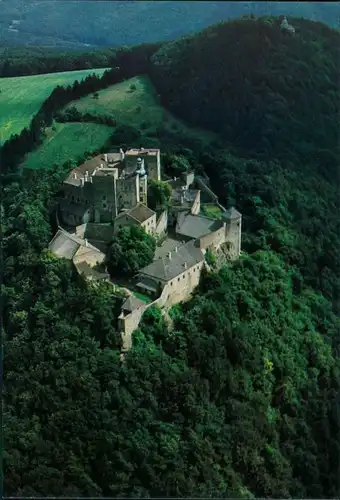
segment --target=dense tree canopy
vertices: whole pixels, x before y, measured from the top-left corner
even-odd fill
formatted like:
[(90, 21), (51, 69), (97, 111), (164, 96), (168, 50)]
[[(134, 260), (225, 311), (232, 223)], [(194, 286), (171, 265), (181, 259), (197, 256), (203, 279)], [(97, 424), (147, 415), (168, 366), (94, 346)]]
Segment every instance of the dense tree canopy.
[(108, 251), (106, 262), (108, 271), (112, 277), (127, 276), (134, 276), (141, 268), (146, 266), (152, 262), (154, 255), (156, 244), (154, 238), (145, 232), (142, 227), (135, 225), (131, 225), (120, 229), (118, 233), (115, 235)]
[(339, 147), (337, 123), (340, 106), (339, 79), (340, 33), (322, 24), (302, 19), (290, 19), (296, 30), (294, 37), (282, 31), (278, 18), (261, 18), (237, 20), (213, 26), (199, 33), (162, 46), (152, 57), (152, 78), (161, 96), (163, 104), (195, 126), (210, 128), (223, 136), (231, 144), (252, 157), (259, 156), (268, 158), (280, 156), (294, 162), (314, 156), (314, 163), (324, 162), (327, 156), (325, 168), (332, 170), (334, 176), (339, 160)]
[(171, 186), (169, 183), (163, 181), (159, 181), (152, 179), (148, 182), (148, 206), (153, 210), (164, 210), (167, 206), (172, 193)]

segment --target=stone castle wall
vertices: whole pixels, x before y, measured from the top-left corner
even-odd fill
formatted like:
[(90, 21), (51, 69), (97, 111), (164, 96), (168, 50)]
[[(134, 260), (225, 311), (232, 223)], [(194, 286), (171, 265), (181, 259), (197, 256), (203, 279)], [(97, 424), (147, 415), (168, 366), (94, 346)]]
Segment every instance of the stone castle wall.
[(195, 198), (191, 208), (191, 214), (194, 215), (199, 215), (200, 211), (200, 191), (198, 191)]
[(132, 344), (132, 334), (138, 327), (142, 317), (144, 313), (149, 307), (154, 306), (163, 307), (166, 305), (168, 297), (168, 286), (166, 285), (163, 290), (159, 298), (152, 302), (148, 304), (143, 305), (125, 316), (122, 312), (118, 319), (118, 326), (121, 333), (122, 340), (123, 344), (122, 348), (122, 352), (126, 352), (131, 348)]
[(167, 306), (169, 307), (183, 301), (187, 301), (191, 297), (192, 293), (199, 283), (202, 269), (204, 266), (204, 262), (201, 262), (187, 270), (185, 270), (182, 274), (175, 278), (169, 283), (168, 288)]
[(218, 201), (218, 197), (213, 192), (200, 178), (195, 178), (195, 181), (201, 190), (210, 196), (214, 202), (216, 202)]
[(217, 230), (202, 237), (197, 240), (197, 245), (202, 249), (207, 250), (205, 249), (217, 250), (226, 240), (226, 224), (223, 224), (222, 227)]
[(156, 226), (156, 230), (155, 228), (156, 235), (161, 236), (165, 233), (167, 232), (168, 222), (168, 214), (166, 209), (165, 211), (163, 211), (159, 217)]
[(241, 221), (233, 221), (229, 224), (227, 224), (226, 233), (226, 241), (230, 243), (231, 245), (230, 251), (230, 255), (232, 259), (236, 259), (239, 257), (241, 250), (241, 236), (242, 230), (241, 225)]

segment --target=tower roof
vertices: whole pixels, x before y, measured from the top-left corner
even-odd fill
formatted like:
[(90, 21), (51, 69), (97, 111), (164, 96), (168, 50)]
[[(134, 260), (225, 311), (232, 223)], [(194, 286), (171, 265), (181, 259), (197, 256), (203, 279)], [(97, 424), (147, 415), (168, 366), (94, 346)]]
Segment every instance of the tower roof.
[(223, 217), (226, 219), (234, 220), (239, 219), (242, 217), (242, 214), (235, 209), (235, 207), (232, 207), (225, 212), (224, 211)]

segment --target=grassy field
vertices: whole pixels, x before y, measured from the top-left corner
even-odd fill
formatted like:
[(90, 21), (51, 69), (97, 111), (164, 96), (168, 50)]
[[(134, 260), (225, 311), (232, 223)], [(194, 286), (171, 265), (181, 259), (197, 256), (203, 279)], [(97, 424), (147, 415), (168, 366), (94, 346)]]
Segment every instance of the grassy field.
[(176, 118), (168, 112), (160, 105), (158, 96), (149, 78), (145, 76), (138, 76), (98, 92), (98, 99), (94, 99), (92, 95), (83, 98), (77, 101), (71, 103), (66, 107), (75, 107), (81, 113), (88, 113), (99, 115), (113, 116), (117, 121), (117, 125), (130, 125), (142, 131), (144, 136), (153, 132), (161, 125), (165, 126), (171, 131), (182, 132), (203, 140), (209, 142), (216, 139), (216, 135), (201, 129), (196, 129), (186, 126), (184, 122)]
[(134, 291), (133, 292), (134, 296), (139, 299), (146, 303), (147, 304), (152, 302), (152, 299), (146, 295), (140, 292)]
[(0, 141), (5, 141), (13, 134), (17, 134), (21, 132), (23, 128), (29, 125), (31, 119), (38, 110), (43, 102), (57, 85), (67, 85), (71, 84), (76, 80), (82, 80), (88, 75), (93, 73), (102, 74), (106, 69), (100, 69), (92, 70), (86, 70), (55, 73), (39, 75), (8, 78), (0, 78)]
[[(82, 113), (88, 112), (92, 114), (114, 116), (119, 124), (130, 125), (142, 130), (146, 147), (162, 147), (157, 138), (150, 136), (161, 124), (171, 131), (175, 129), (177, 133), (200, 139), (205, 142), (216, 140), (216, 135), (200, 129), (189, 128), (183, 121), (177, 119), (161, 107), (158, 101), (158, 97), (148, 77), (139, 76), (131, 79), (98, 92), (99, 98), (95, 100), (92, 95), (71, 103), (68, 107), (74, 106)], [(114, 128), (92, 123), (55, 123), (55, 130), (48, 129), (46, 138), (42, 146), (27, 156), (23, 164), (24, 167), (36, 169), (49, 167), (55, 164), (61, 164), (70, 159), (78, 160), (87, 151), (93, 151), (103, 146), (111, 134), (114, 134)], [(147, 128), (142, 124), (148, 124)]]
[(222, 214), (222, 210), (217, 206), (219, 205), (211, 204), (202, 204), (201, 207), (201, 215), (212, 218), (219, 219), (221, 219), (220, 218)]
[(24, 167), (36, 169), (43, 168), (47, 168), (55, 164), (62, 165), (65, 161), (73, 159), (77, 162), (78, 157), (82, 157), (85, 151), (91, 152), (103, 146), (113, 132), (113, 128), (103, 125), (88, 123), (69, 123), (65, 124), (55, 124), (55, 130), (47, 129), (47, 137), (42, 146), (28, 155), (23, 164)]

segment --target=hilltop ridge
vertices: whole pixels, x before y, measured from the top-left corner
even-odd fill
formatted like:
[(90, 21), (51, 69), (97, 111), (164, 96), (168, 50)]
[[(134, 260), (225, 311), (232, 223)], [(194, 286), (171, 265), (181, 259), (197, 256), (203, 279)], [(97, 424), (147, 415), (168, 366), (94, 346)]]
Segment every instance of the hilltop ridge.
[(193, 10), (193, 3), (188, 1), (147, 1), (114, 1), (114, 9), (111, 2), (102, 2), (99, 10), (95, 2), (48, 1), (48, 10), (46, 2), (36, 1), (12, 0), (1, 3), (0, 30), (0, 42), (7, 46), (19, 45), (32, 46), (64, 47), (70, 50), (112, 46), (131, 45), (162, 40), (172, 40), (180, 36), (198, 31), (213, 23), (246, 15), (252, 12), (257, 15), (278, 15), (299, 16), (324, 22), (336, 27), (338, 6), (334, 3), (303, 2), (220, 2), (210, 1), (196, 2)]
[(195, 35), (182, 38), (174, 42), (163, 45), (152, 57), (152, 79), (162, 98), (162, 104), (182, 118), (192, 123), (219, 133), (231, 144), (252, 156), (277, 157), (293, 160), (304, 157), (317, 149), (335, 169), (335, 160), (331, 157), (338, 149), (338, 132), (336, 126), (340, 101), (338, 84), (339, 80), (340, 33), (323, 24), (301, 19), (288, 19), (297, 31), (293, 35), (280, 28), (280, 18), (241, 19), (212, 26)]

